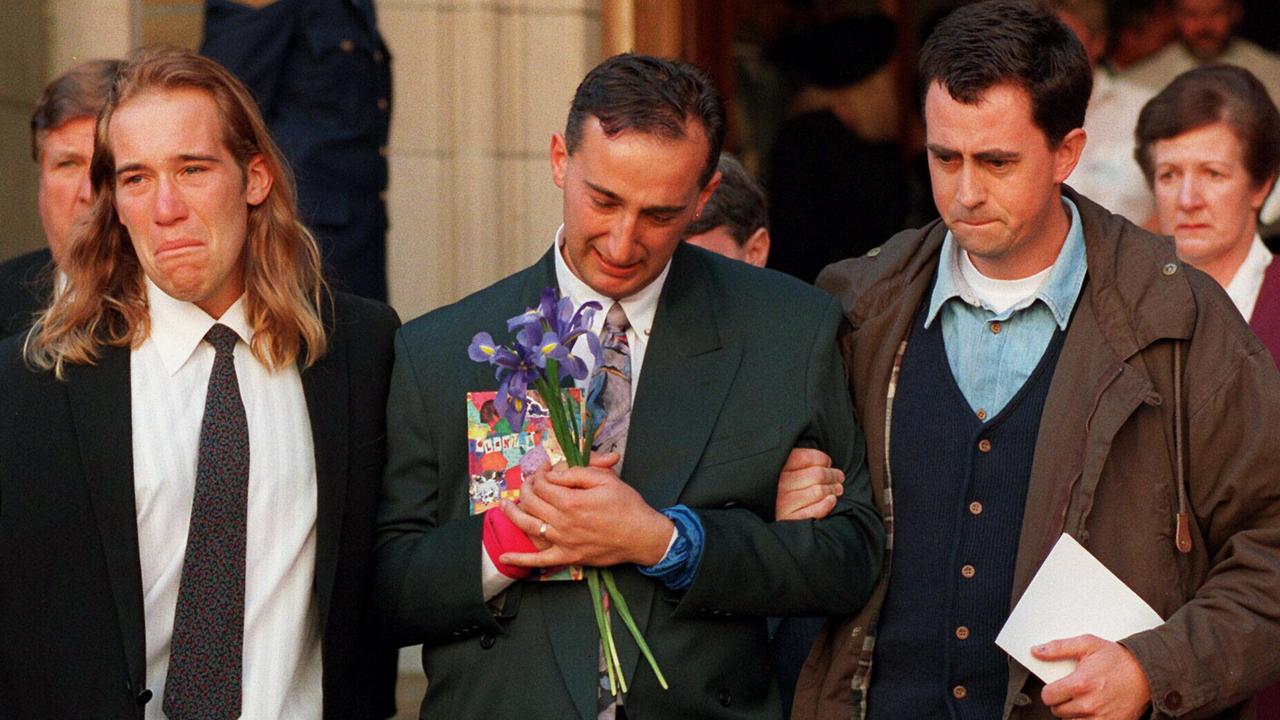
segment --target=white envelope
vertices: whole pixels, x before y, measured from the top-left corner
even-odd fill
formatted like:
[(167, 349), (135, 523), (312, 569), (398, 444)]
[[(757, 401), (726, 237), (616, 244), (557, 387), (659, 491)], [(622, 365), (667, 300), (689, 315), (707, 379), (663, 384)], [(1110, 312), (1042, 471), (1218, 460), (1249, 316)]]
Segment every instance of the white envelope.
[(1112, 641), (1118, 641), (1135, 633), (1156, 627), (1164, 621), (1153, 609), (1073, 538), (1064, 532), (1036, 574), (996, 638), (996, 644), (1048, 684), (1069, 675), (1076, 666), (1075, 660), (1041, 661), (1031, 655), (1031, 647), (1050, 641), (1088, 634)]

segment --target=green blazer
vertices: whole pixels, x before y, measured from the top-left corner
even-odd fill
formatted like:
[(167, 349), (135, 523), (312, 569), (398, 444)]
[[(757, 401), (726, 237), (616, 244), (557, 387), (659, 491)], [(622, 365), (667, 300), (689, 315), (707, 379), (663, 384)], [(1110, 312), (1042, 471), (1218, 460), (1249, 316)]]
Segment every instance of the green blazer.
[[(620, 623), (614, 629), (630, 691), (625, 701), (629, 718), (779, 718), (782, 710), (768, 666), (765, 616), (845, 614), (861, 608), (879, 571), (884, 530), (869, 497), (863, 438), (855, 423), (836, 342), (843, 318), (838, 304), (824, 293), (778, 273), (758, 270), (687, 245), (677, 249), (658, 306), (632, 413), (623, 478), (657, 509), (682, 503), (696, 510), (705, 528), (705, 549), (693, 584), (675, 593), (626, 564), (614, 567), (617, 581), (672, 687), (664, 692)], [(402, 646), (421, 642), (429, 687), (421, 712), (423, 718), (505, 717), (591, 720), (596, 717), (597, 633), (584, 582), (518, 582), (487, 605), (481, 595), (481, 518), (469, 516), (465, 392), (496, 388), (492, 368), (469, 361), (466, 350), (475, 332), (487, 331), (500, 341), (508, 336), (505, 320), (536, 304), (541, 290), (557, 282), (550, 250), (537, 264), (471, 296), (413, 321), (399, 330), (388, 411), (388, 461), (378, 519), (375, 590), (389, 631)], [(833, 512), (822, 521), (773, 522), (777, 475), (793, 446), (819, 446), (846, 472), (846, 490)]]

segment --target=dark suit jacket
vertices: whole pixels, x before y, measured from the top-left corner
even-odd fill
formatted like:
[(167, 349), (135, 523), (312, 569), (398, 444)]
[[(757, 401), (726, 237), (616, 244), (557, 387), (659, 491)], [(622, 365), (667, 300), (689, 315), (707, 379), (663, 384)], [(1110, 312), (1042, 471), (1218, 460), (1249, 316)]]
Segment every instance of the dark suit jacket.
[[(0, 342), (0, 572), (0, 718), (142, 718), (144, 703), (151, 698), (145, 675), (144, 610), (133, 490), (129, 349), (107, 348), (95, 366), (72, 366), (64, 383), (26, 368), (19, 356), (21, 337)], [(334, 719), (385, 717), (393, 713), (394, 657), (367, 632), (367, 596), (374, 512), (384, 454), (384, 413), (397, 317), (383, 305), (338, 294), (330, 352), (301, 374), (315, 444), (318, 497), (315, 591), (322, 625), (324, 715)]]
[(0, 339), (24, 332), (30, 328), (35, 314), (47, 304), (52, 293), (52, 258), (50, 250), (46, 247), (11, 259), (0, 264)]
[[(695, 579), (685, 591), (672, 593), (626, 564), (614, 567), (618, 584), (672, 686), (664, 693), (620, 622), (614, 629), (629, 687), (628, 716), (635, 718), (780, 718), (779, 695), (768, 668), (766, 615), (845, 613), (863, 604), (879, 567), (883, 528), (869, 501), (862, 437), (855, 423), (835, 341), (842, 319), (838, 307), (813, 288), (777, 273), (757, 270), (689, 246), (678, 248), (660, 298), (633, 409), (623, 476), (656, 509), (684, 503), (697, 511), (705, 528), (705, 548)], [(469, 516), (465, 392), (495, 387), (492, 368), (467, 361), (466, 347), (477, 330), (505, 339), (505, 320), (537, 302), (541, 289), (556, 283), (551, 252), (534, 266), (458, 303), (407, 324), (399, 333), (388, 414), (388, 465), (378, 523), (376, 597), (386, 603), (385, 618), (400, 644), (425, 643), (424, 662), (430, 682), (421, 717), (594, 718), (598, 637), (584, 582), (525, 582), (510, 586), (495, 613), (481, 600), (481, 518)], [(847, 474), (846, 491), (830, 517), (817, 522), (772, 523), (779, 469), (794, 445), (815, 445), (826, 450)]]

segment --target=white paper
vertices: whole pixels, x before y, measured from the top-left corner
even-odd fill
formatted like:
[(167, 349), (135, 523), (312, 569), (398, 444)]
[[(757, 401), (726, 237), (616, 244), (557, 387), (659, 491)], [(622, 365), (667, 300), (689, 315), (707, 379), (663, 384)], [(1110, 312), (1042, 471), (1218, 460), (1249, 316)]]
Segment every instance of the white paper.
[(1031, 656), (1031, 647), (1053, 640), (1091, 634), (1113, 642), (1162, 624), (1162, 618), (1133, 591), (1068, 534), (1063, 534), (1039, 569), (998, 635), (995, 643), (1048, 684), (1069, 675), (1075, 668), (1076, 660), (1042, 661)]

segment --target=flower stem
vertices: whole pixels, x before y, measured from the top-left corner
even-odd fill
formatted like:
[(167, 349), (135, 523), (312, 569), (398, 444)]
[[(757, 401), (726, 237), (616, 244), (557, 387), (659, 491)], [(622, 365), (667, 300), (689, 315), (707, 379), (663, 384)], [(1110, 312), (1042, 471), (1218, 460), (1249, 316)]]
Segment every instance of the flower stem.
[(612, 637), (605, 620), (600, 581), (600, 569), (592, 567), (588, 567), (585, 572), (597, 626), (598, 633), (601, 639), (602, 650), (609, 683), (610, 694), (616, 696), (618, 692), (615, 677), (615, 658), (610, 657), (612, 642), (606, 645), (602, 639)]
[(642, 634), (636, 625), (625, 600), (616, 585), (611, 570), (606, 568), (600, 570), (605, 585), (621, 618), (635, 640), (641, 652), (645, 657), (653, 670), (661, 686), (665, 690), (670, 689), (660, 669), (656, 660)]

